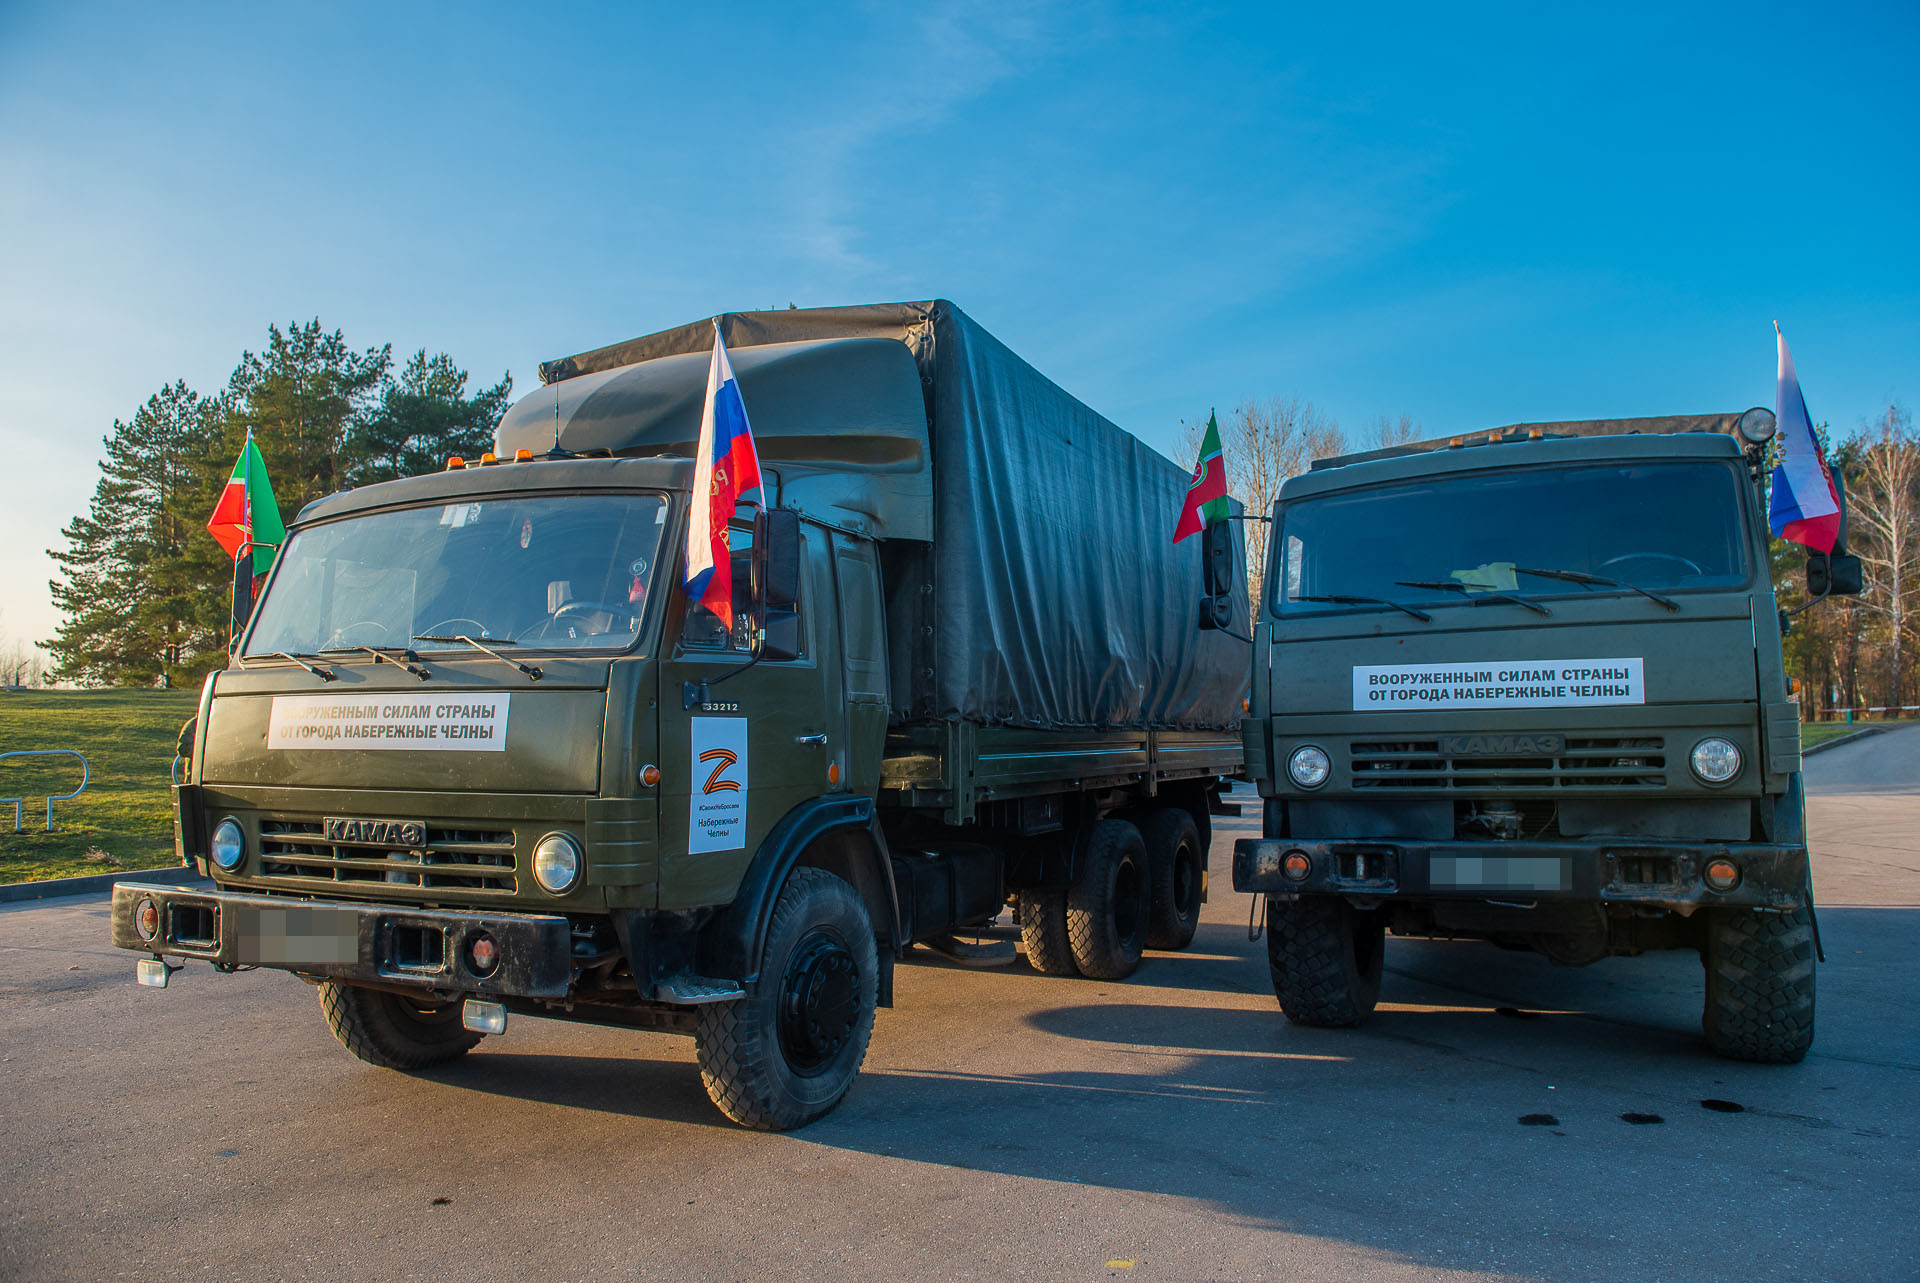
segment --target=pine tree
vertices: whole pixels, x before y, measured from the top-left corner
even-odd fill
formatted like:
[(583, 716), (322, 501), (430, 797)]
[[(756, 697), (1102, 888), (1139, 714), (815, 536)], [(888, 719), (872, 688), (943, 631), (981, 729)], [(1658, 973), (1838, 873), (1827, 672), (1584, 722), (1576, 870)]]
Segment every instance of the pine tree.
[(62, 532), (69, 547), (52, 552), (64, 575), (50, 583), (54, 603), (66, 617), (58, 637), (42, 644), (55, 656), (55, 678), (91, 685), (168, 685), (190, 676), (196, 659), (219, 639), (194, 621), (189, 601), (200, 589), (179, 567), (198, 529), (181, 511), (181, 496), (196, 490), (193, 462), (220, 435), (221, 405), (175, 382), (151, 397), (127, 422), (116, 421), (104, 444), (103, 470), (88, 512), (75, 518)]
[(347, 480), (357, 486), (439, 470), (450, 455), (474, 458), (492, 448), (494, 432), (511, 398), (510, 376), (469, 398), (464, 395), (469, 375), (443, 353), (429, 358), (423, 348), (410, 358), (398, 378), (385, 380), (379, 398), (355, 424), (346, 442)]

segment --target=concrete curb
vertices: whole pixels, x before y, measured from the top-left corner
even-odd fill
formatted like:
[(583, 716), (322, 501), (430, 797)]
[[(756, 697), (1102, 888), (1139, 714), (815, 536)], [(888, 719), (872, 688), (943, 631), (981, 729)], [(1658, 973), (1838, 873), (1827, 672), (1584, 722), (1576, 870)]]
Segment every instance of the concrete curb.
[(194, 869), (186, 867), (168, 867), (151, 870), (139, 870), (0, 885), (0, 904), (105, 893), (117, 882), (125, 880), (149, 881), (177, 885), (201, 881), (201, 875)]
[(1810, 756), (1897, 728), (1875, 726), (1863, 728), (1849, 734), (1832, 739), (1802, 750), (1802, 757)]

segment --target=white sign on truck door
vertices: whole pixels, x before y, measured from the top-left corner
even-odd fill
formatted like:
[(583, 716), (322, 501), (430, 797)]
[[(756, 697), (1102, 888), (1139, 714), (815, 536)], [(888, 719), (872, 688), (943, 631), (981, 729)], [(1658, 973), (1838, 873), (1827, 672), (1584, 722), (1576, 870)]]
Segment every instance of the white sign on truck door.
[(746, 717), (694, 717), (691, 721), (691, 777), (688, 851), (697, 853), (743, 849), (746, 842), (746, 804), (749, 775)]

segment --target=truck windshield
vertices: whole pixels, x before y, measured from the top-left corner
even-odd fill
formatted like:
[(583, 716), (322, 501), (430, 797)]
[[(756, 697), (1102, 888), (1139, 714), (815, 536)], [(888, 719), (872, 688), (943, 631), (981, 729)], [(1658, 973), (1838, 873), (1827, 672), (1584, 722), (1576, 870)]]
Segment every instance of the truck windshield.
[(635, 641), (653, 583), (668, 505), (662, 496), (641, 494), (546, 495), (495, 498), (371, 513), (301, 529), (289, 540), (247, 639), (244, 655), (309, 654), (357, 647), (470, 650), (457, 635), (542, 649), (622, 650)]
[[(1452, 475), (1305, 499), (1283, 508), (1279, 559), (1272, 572), (1277, 609), (1289, 615), (1356, 609), (1327, 598), (1366, 596), (1426, 607), (1469, 604), (1480, 595), (1565, 596), (1738, 587), (1750, 575), (1738, 488), (1743, 480), (1731, 466), (1701, 462), (1655, 462)], [(1460, 590), (1437, 591), (1440, 583), (1460, 585)]]

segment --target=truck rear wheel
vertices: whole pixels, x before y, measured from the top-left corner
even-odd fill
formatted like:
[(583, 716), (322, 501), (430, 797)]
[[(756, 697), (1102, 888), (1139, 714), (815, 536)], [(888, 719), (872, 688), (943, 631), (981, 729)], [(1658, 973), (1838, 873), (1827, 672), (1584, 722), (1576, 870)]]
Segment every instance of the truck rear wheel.
[(1356, 911), (1347, 901), (1334, 897), (1306, 897), (1290, 902), (1267, 899), (1268, 951), (1273, 988), (1283, 1012), (1292, 1023), (1316, 1027), (1343, 1027), (1361, 1024), (1375, 1008), (1381, 985), (1384, 947), (1384, 922), (1380, 913)]
[(1189, 812), (1173, 806), (1152, 812), (1141, 827), (1147, 858), (1150, 895), (1146, 941), (1147, 947), (1162, 950), (1184, 950), (1196, 933), (1201, 905), (1204, 866), (1197, 828)]
[(1805, 908), (1780, 914), (1744, 909), (1710, 910), (1707, 947), (1703, 956), (1706, 972), (1703, 1028), (1711, 1048), (1722, 1057), (1761, 1063), (1789, 1064), (1801, 1062), (1813, 1041), (1815, 1010), (1815, 955), (1811, 919)]
[(878, 971), (876, 941), (867, 909), (851, 885), (824, 870), (804, 867), (793, 870), (780, 894), (768, 928), (759, 977), (744, 998), (700, 1006), (695, 1041), (702, 1080), (713, 1103), (739, 1125), (776, 1132), (800, 1127), (831, 1111), (846, 1094), (864, 1059), (875, 1017)]
[(318, 986), (318, 996), (329, 1028), (338, 1041), (357, 1058), (378, 1067), (399, 1070), (418, 1070), (459, 1058), (479, 1043), (482, 1035), (463, 1028), (460, 1001), (438, 1005), (382, 990), (367, 989), (328, 979)]
[(1067, 927), (1073, 958), (1083, 976), (1098, 979), (1119, 979), (1131, 974), (1137, 967), (1145, 948), (1149, 899), (1145, 849), (1139, 829), (1126, 820), (1108, 818), (1095, 827), (1080, 878), (1067, 892)]
[(1059, 976), (1079, 975), (1070, 943), (1066, 912), (1066, 893), (1058, 889), (1030, 889), (1019, 892), (1019, 915), (1023, 945), (1029, 964), (1043, 974)]

